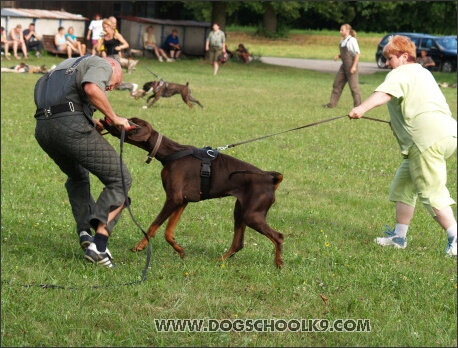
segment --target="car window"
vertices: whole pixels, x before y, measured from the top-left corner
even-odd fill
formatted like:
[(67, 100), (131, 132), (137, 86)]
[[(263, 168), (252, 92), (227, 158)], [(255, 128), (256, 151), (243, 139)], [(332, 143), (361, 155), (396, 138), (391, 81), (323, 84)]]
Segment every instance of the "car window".
[(421, 41), (420, 45), (420, 49), (424, 49), (429, 50), (433, 45), (434, 47), (434, 43), (433, 39), (429, 38), (423, 38)]
[(380, 43), (381, 46), (385, 46), (388, 42), (389, 39), (391, 35), (388, 35), (384, 37)]
[(420, 38), (416, 37), (412, 37), (410, 38), (413, 43), (414, 43), (416, 47), (419, 47), (419, 44)]
[(457, 40), (456, 38), (444, 37), (446, 38), (441, 38), (437, 40), (438, 44), (448, 50), (457, 50)]

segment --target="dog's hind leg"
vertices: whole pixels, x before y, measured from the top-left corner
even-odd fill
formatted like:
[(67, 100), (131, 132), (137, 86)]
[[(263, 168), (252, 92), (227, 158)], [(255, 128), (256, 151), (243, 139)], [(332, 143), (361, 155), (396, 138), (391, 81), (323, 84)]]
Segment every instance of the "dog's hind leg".
[(202, 108), (204, 108), (204, 106), (197, 100), (190, 95), (189, 96), (189, 101), (192, 102), (196, 103), (197, 104)]
[(233, 256), (233, 255), (244, 247), (244, 236), (246, 228), (246, 225), (242, 218), (242, 214), (240, 201), (238, 199), (235, 204), (234, 213), (234, 235), (231, 247), (224, 255), (219, 258), (220, 261), (224, 260), (229, 257)]
[(243, 219), (247, 225), (251, 228), (264, 235), (271, 240), (275, 247), (275, 262), (277, 267), (281, 268), (283, 264), (282, 258), (281, 256), (284, 236), (282, 234), (273, 229), (267, 224), (266, 219), (267, 213), (274, 201), (274, 197), (267, 197), (260, 194), (258, 195), (254, 195), (255, 199), (252, 199), (246, 206), (244, 210), (242, 206), (243, 214)]
[(175, 241), (174, 233), (175, 233), (176, 224), (177, 225), (180, 218), (188, 203), (184, 203), (176, 209), (174, 211), (170, 216), (166, 227), (165, 236), (166, 241), (169, 243), (180, 256), (182, 259), (185, 255), (184, 249)]

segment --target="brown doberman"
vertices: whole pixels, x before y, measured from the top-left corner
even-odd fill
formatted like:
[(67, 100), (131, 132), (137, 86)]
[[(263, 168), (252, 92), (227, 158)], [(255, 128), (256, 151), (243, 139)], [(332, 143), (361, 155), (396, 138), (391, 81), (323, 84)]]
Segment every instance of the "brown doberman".
[[(283, 263), (281, 255), (284, 236), (269, 226), (266, 221), (268, 211), (275, 200), (275, 191), (283, 179), (282, 173), (270, 171), (264, 171), (250, 164), (225, 154), (219, 154), (217, 150), (212, 150), (208, 148), (200, 149), (190, 145), (182, 145), (166, 137), (154, 130), (148, 122), (138, 118), (132, 118), (128, 120), (141, 127), (125, 132), (125, 142), (136, 146), (148, 152), (148, 164), (154, 157), (162, 163), (161, 179), (166, 193), (166, 200), (160, 212), (150, 226), (147, 232), (148, 238), (154, 237), (161, 225), (168, 219), (165, 234), (165, 240), (176, 250), (180, 256), (184, 258), (184, 250), (175, 240), (174, 234), (176, 225), (189, 202), (198, 202), (202, 200), (232, 196), (236, 198), (234, 213), (234, 235), (231, 247), (219, 260), (223, 260), (231, 256), (243, 248), (245, 230), (247, 226), (264, 235), (273, 242), (275, 249), (275, 264), (281, 268)], [(207, 153), (211, 157), (209, 181), (207, 188), (203, 187), (203, 178), (201, 173), (204, 167), (202, 157), (196, 153), (206, 152), (205, 156), (208, 160)], [(104, 120), (100, 120), (109, 133), (119, 138), (121, 134), (119, 128), (113, 126)], [(144, 238), (130, 250), (135, 251), (141, 251), (147, 246), (148, 240)]]

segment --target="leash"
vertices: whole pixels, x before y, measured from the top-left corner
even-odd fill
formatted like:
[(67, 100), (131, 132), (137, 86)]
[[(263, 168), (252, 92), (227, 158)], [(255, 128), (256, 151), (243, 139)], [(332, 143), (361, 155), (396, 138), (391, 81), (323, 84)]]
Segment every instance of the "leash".
[[(342, 118), (347, 116), (349, 115), (342, 115), (344, 116), (339, 116), (319, 121), (305, 125), (294, 128), (287, 130), (275, 133), (244, 141), (237, 143), (227, 145), (222, 147), (218, 147), (217, 150), (221, 151), (240, 145), (252, 142), (270, 137), (281, 134), (301, 129), (314, 126), (320, 124), (328, 122)], [(364, 116), (360, 117), (362, 118), (375, 121), (387, 123), (391, 123), (388, 121), (382, 120)]]
[[(134, 222), (140, 229), (148, 242), (146, 262), (145, 266), (142, 271), (140, 280), (130, 282), (126, 283), (109, 285), (95, 285), (88, 288), (92, 289), (97, 289), (104, 288), (117, 287), (140, 284), (147, 280), (147, 273), (151, 259), (151, 243), (149, 243), (149, 238), (147, 234), (139, 224), (134, 217), (130, 207), (130, 202), (128, 196), (124, 178), (122, 162), (123, 147), (125, 135), (125, 129), (126, 128), (122, 127), (120, 145), (120, 152), (121, 172), (123, 188), (126, 199), (126, 205), (131, 217)], [(70, 286), (65, 286), (53, 284), (22, 284), (19, 286), (29, 288), (34, 287), (38, 287), (42, 289), (54, 289), (75, 290), (79, 290), (87, 288), (87, 287), (83, 286), (78, 287)], [(5, 280), (2, 279), (2, 284), (11, 284), (11, 281)]]
[(121, 174), (123, 186), (124, 193), (127, 207), (130, 215), (133, 221), (143, 234), (148, 243), (147, 250), (146, 264), (142, 271), (141, 279), (136, 283), (143, 283), (147, 278), (147, 273), (149, 266), (151, 258), (151, 243), (149, 242), (149, 238), (147, 234), (137, 221), (134, 216), (131, 209), (130, 205), (130, 201), (128, 195), (124, 179), (122, 161), (123, 152), (123, 148), (125, 136), (125, 129), (126, 128), (122, 127), (120, 141), (120, 150), (121, 170)]
[(155, 76), (160, 80), (164, 80), (162, 78), (147, 68), (145, 66), (144, 69), (148, 71), (150, 73)]

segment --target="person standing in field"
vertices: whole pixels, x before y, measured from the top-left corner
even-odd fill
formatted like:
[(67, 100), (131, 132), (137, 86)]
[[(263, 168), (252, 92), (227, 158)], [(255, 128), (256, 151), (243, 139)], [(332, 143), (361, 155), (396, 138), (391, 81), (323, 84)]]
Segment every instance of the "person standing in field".
[(359, 86), (358, 64), (361, 52), (360, 51), (358, 43), (356, 39), (356, 33), (349, 24), (343, 24), (340, 29), (340, 33), (342, 39), (339, 45), (340, 53), (333, 58), (336, 62), (340, 57), (342, 63), (338, 71), (333, 84), (333, 87), (329, 103), (322, 105), (326, 108), (332, 108), (336, 107), (346, 83), (348, 83), (352, 94), (354, 107), (361, 104), (361, 96)]
[(209, 52), (209, 56), (210, 64), (213, 65), (213, 74), (216, 75), (218, 71), (219, 67), (219, 58), (221, 55), (226, 53), (226, 48), (225, 42), (226, 44), (225, 32), (221, 31), (219, 25), (216, 23), (214, 23), (212, 28), (214, 29), (209, 33), (206, 42), (205, 50)]
[(96, 47), (99, 40), (102, 36), (103, 30), (103, 20), (99, 14), (95, 14), (93, 20), (90, 22), (87, 34), (86, 40), (89, 41), (91, 38), (92, 50), (92, 55), (96, 55), (97, 54)]
[[(66, 59), (53, 70), (39, 79), (35, 86), (34, 99), (37, 108), (35, 114), (36, 121), (35, 138), (40, 146), (67, 177), (65, 184), (73, 216), (76, 223), (76, 231), (79, 237), (79, 244), (84, 251), (85, 259), (100, 266), (113, 267), (112, 256), (107, 247), (108, 240), (119, 218), (128, 198), (125, 196), (132, 185), (132, 178), (127, 167), (113, 147), (100, 133), (104, 128), (102, 123), (92, 116), (97, 109), (114, 125), (129, 131), (132, 127), (127, 119), (117, 115), (106, 96), (106, 92), (112, 90), (122, 82), (122, 70), (118, 61), (110, 57), (102, 58), (97, 56), (87, 55), (81, 57)], [(98, 178), (104, 187), (96, 201), (91, 194), (90, 174)], [(95, 231), (95, 236), (92, 236), (91, 228)]]
[(422, 203), (433, 218), (446, 232), (448, 239), (445, 251), (448, 256), (457, 256), (457, 224), (451, 205), (455, 204), (446, 186), (447, 180), (447, 171), (446, 160), (456, 152), (457, 142), (457, 121), (453, 118), (446, 100), (432, 74), (416, 62), (416, 46), (410, 39), (404, 36), (398, 35), (391, 38), (383, 50), (387, 65), (393, 70), (387, 74), (383, 83), (360, 105), (352, 109), (348, 114), (350, 118), (361, 118), (367, 111), (387, 103), (391, 127), (398, 142), (403, 160), (395, 175), (389, 191), (389, 200), (395, 203), (396, 224), (394, 229), (387, 228), (386, 237), (380, 237), (375, 240), (380, 246), (391, 246), (402, 249), (407, 247), (407, 232), (414, 214), (417, 198)]

